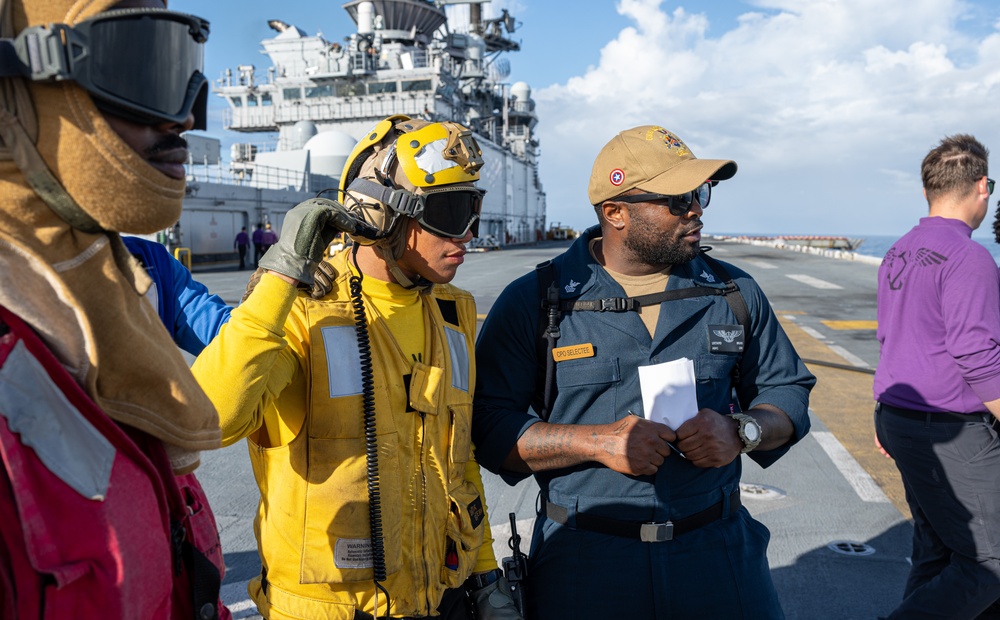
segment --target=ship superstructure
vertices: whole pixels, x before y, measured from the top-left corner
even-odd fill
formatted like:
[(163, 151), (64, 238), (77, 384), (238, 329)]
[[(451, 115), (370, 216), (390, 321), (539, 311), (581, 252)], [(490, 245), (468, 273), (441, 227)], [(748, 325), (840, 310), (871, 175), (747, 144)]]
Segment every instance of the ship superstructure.
[[(545, 197), (537, 171), (539, 145), (534, 130), (537, 120), (529, 86), (523, 82), (507, 83), (509, 64), (501, 54), (520, 50), (520, 44), (510, 38), (518, 23), (504, 10), (498, 18), (482, 19), (484, 0), (354, 0), (342, 5), (358, 28), (338, 43), (277, 20), (268, 23), (277, 34), (261, 43), (272, 65), (262, 71), (249, 64), (228, 71), (213, 90), (230, 104), (223, 123), (228, 130), (247, 133), (278, 132), (277, 144), (267, 146), (251, 143), (232, 145), (231, 173), (241, 185), (262, 190), (319, 191), (324, 182), (334, 189), (346, 158), (359, 138), (379, 120), (396, 113), (431, 120), (455, 120), (473, 129), (484, 152), (485, 164), (479, 184), (486, 192), (479, 236), (504, 244), (532, 242), (545, 237)], [(265, 219), (280, 228), (281, 209), (265, 208), (249, 215), (250, 222)], [(469, 21), (461, 27), (452, 27), (448, 18), (465, 10)]]

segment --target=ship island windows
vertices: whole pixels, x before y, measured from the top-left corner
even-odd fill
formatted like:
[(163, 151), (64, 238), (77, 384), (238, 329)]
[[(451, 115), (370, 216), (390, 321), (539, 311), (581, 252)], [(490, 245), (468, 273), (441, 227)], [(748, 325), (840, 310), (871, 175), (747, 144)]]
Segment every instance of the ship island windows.
[(366, 94), (365, 86), (365, 82), (348, 82), (346, 83), (338, 84), (337, 92), (337, 96), (361, 96)]
[(402, 81), (402, 91), (404, 92), (427, 91), (432, 89), (432, 81), (428, 79), (423, 80), (418, 80)]
[[(285, 101), (296, 101), (304, 99), (313, 100), (323, 98), (392, 94), (400, 92), (420, 92), (433, 90), (433, 79), (421, 79), (419, 80), (390, 81), (378, 82), (351, 81), (314, 85), (307, 85), (300, 87), (287, 87), (282, 89), (282, 96)], [(253, 106), (268, 106), (272, 105), (270, 94), (260, 93), (259, 100), (252, 102), (248, 100), (242, 105)], [(235, 107), (242, 107), (240, 102), (233, 96), (232, 101)]]
[(331, 97), (334, 93), (333, 86), (328, 84), (323, 85), (311, 86), (304, 87), (305, 97), (309, 99), (325, 97)]
[(234, 108), (251, 107), (264, 107), (273, 105), (272, 97), (270, 93), (245, 93), (247, 94), (236, 95), (228, 97), (229, 101)]
[(393, 82), (373, 82), (368, 84), (368, 94), (374, 94), (393, 93), (397, 92), (397, 84), (394, 80)]

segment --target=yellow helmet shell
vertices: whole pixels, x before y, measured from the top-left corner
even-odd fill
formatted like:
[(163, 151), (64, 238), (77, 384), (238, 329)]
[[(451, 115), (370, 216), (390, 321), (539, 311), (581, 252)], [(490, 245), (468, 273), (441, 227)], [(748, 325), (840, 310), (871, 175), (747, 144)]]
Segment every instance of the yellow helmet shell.
[(471, 131), (457, 123), (449, 122), (431, 123), (397, 137), (396, 152), (400, 167), (410, 183), (419, 188), (423, 188), (460, 183), (471, 183), (480, 179), (479, 170), (483, 166), (482, 152)]
[(350, 173), (352, 167), (364, 151), (380, 143), (398, 122), (410, 120), (407, 115), (395, 115), (386, 118), (375, 125), (355, 146), (347, 159), (340, 178), (339, 187), (341, 200), (343, 200), (343, 194), (354, 177)]

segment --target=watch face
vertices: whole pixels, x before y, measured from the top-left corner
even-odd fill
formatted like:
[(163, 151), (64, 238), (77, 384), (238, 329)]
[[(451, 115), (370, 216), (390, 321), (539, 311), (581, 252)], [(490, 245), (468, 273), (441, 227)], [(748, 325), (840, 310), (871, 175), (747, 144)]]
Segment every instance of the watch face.
[(748, 441), (754, 442), (759, 440), (761, 434), (759, 425), (755, 422), (749, 422), (743, 426), (743, 431)]

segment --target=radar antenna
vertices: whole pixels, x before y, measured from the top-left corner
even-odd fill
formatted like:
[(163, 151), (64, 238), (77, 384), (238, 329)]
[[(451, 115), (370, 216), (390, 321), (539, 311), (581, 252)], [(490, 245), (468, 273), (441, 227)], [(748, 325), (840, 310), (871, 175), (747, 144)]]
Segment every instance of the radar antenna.
[(504, 80), (510, 75), (511, 69), (509, 60), (506, 58), (499, 58), (492, 62), (490, 66), (491, 76), (494, 82), (498, 82)]

